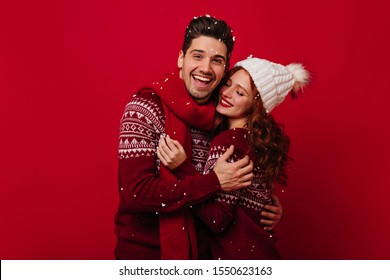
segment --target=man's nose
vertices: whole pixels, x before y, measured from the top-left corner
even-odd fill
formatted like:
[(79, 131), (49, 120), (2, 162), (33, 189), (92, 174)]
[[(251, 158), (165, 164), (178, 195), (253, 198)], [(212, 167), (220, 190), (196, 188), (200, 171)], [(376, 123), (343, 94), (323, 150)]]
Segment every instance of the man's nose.
[(209, 73), (211, 70), (211, 60), (209, 59), (204, 59), (203, 61), (202, 59), (200, 66), (200, 70), (205, 73)]

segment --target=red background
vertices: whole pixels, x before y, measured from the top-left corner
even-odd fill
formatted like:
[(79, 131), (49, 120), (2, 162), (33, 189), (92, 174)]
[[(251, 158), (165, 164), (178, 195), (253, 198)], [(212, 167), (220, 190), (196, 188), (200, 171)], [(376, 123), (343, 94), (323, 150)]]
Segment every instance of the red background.
[(279, 194), (285, 209), (285, 218), (278, 228), (278, 246), (286, 259), (390, 259), (389, 199), (390, 195), (388, 122), (390, 43), (390, 2), (386, 0), (370, 1), (337, 0), (321, 1), (300, 0), (292, 1), (271, 1), (243, 0), (236, 2), (199, 0), (195, 1), (139, 1), (136, 5), (126, 1), (47, 1), (3, 1), (0, 5), (0, 209), (0, 259), (112, 259), (115, 239), (113, 218), (117, 203), (117, 149), (120, 118), (125, 105), (136, 88), (162, 72), (174, 69), (186, 26), (193, 16), (208, 14), (224, 19), (233, 27), (237, 39), (232, 63), (251, 54), (285, 64), (297, 61), (303, 62), (313, 73), (313, 83), (298, 102), (288, 99), (274, 111), (275, 118), (285, 124), (292, 141), (291, 155), (295, 158), (286, 191)]

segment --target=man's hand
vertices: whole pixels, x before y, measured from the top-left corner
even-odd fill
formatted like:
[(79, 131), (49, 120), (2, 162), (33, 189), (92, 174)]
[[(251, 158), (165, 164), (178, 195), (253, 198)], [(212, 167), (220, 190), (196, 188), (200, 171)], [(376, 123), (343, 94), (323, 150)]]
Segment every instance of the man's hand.
[(265, 205), (264, 207), (265, 211), (262, 211), (261, 214), (264, 218), (259, 221), (264, 225), (264, 230), (268, 231), (272, 231), (275, 227), (281, 220), (283, 216), (283, 209), (278, 198), (274, 193), (272, 196), (273, 204), (274, 205)]
[(218, 178), (221, 185), (223, 191), (231, 191), (243, 188), (251, 185), (253, 177), (253, 163), (247, 155), (242, 159), (238, 161), (231, 163), (227, 162), (230, 157), (234, 151), (234, 146), (232, 145), (217, 161), (213, 170), (216, 174)]

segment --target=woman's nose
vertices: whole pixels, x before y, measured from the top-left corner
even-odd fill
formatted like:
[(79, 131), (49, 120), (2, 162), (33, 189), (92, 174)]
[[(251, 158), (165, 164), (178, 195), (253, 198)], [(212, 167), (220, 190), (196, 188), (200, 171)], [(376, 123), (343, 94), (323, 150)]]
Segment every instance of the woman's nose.
[(227, 98), (231, 98), (232, 94), (232, 90), (229, 86), (229, 88), (225, 88), (222, 92), (222, 95)]

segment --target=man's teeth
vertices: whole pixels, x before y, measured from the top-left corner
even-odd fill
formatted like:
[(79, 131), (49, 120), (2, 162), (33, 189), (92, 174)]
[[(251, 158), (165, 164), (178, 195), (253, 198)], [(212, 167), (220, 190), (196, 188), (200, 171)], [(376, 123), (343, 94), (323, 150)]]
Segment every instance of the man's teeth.
[(199, 76), (194, 76), (194, 78), (195, 78), (202, 81), (207, 82), (211, 81), (211, 79)]

